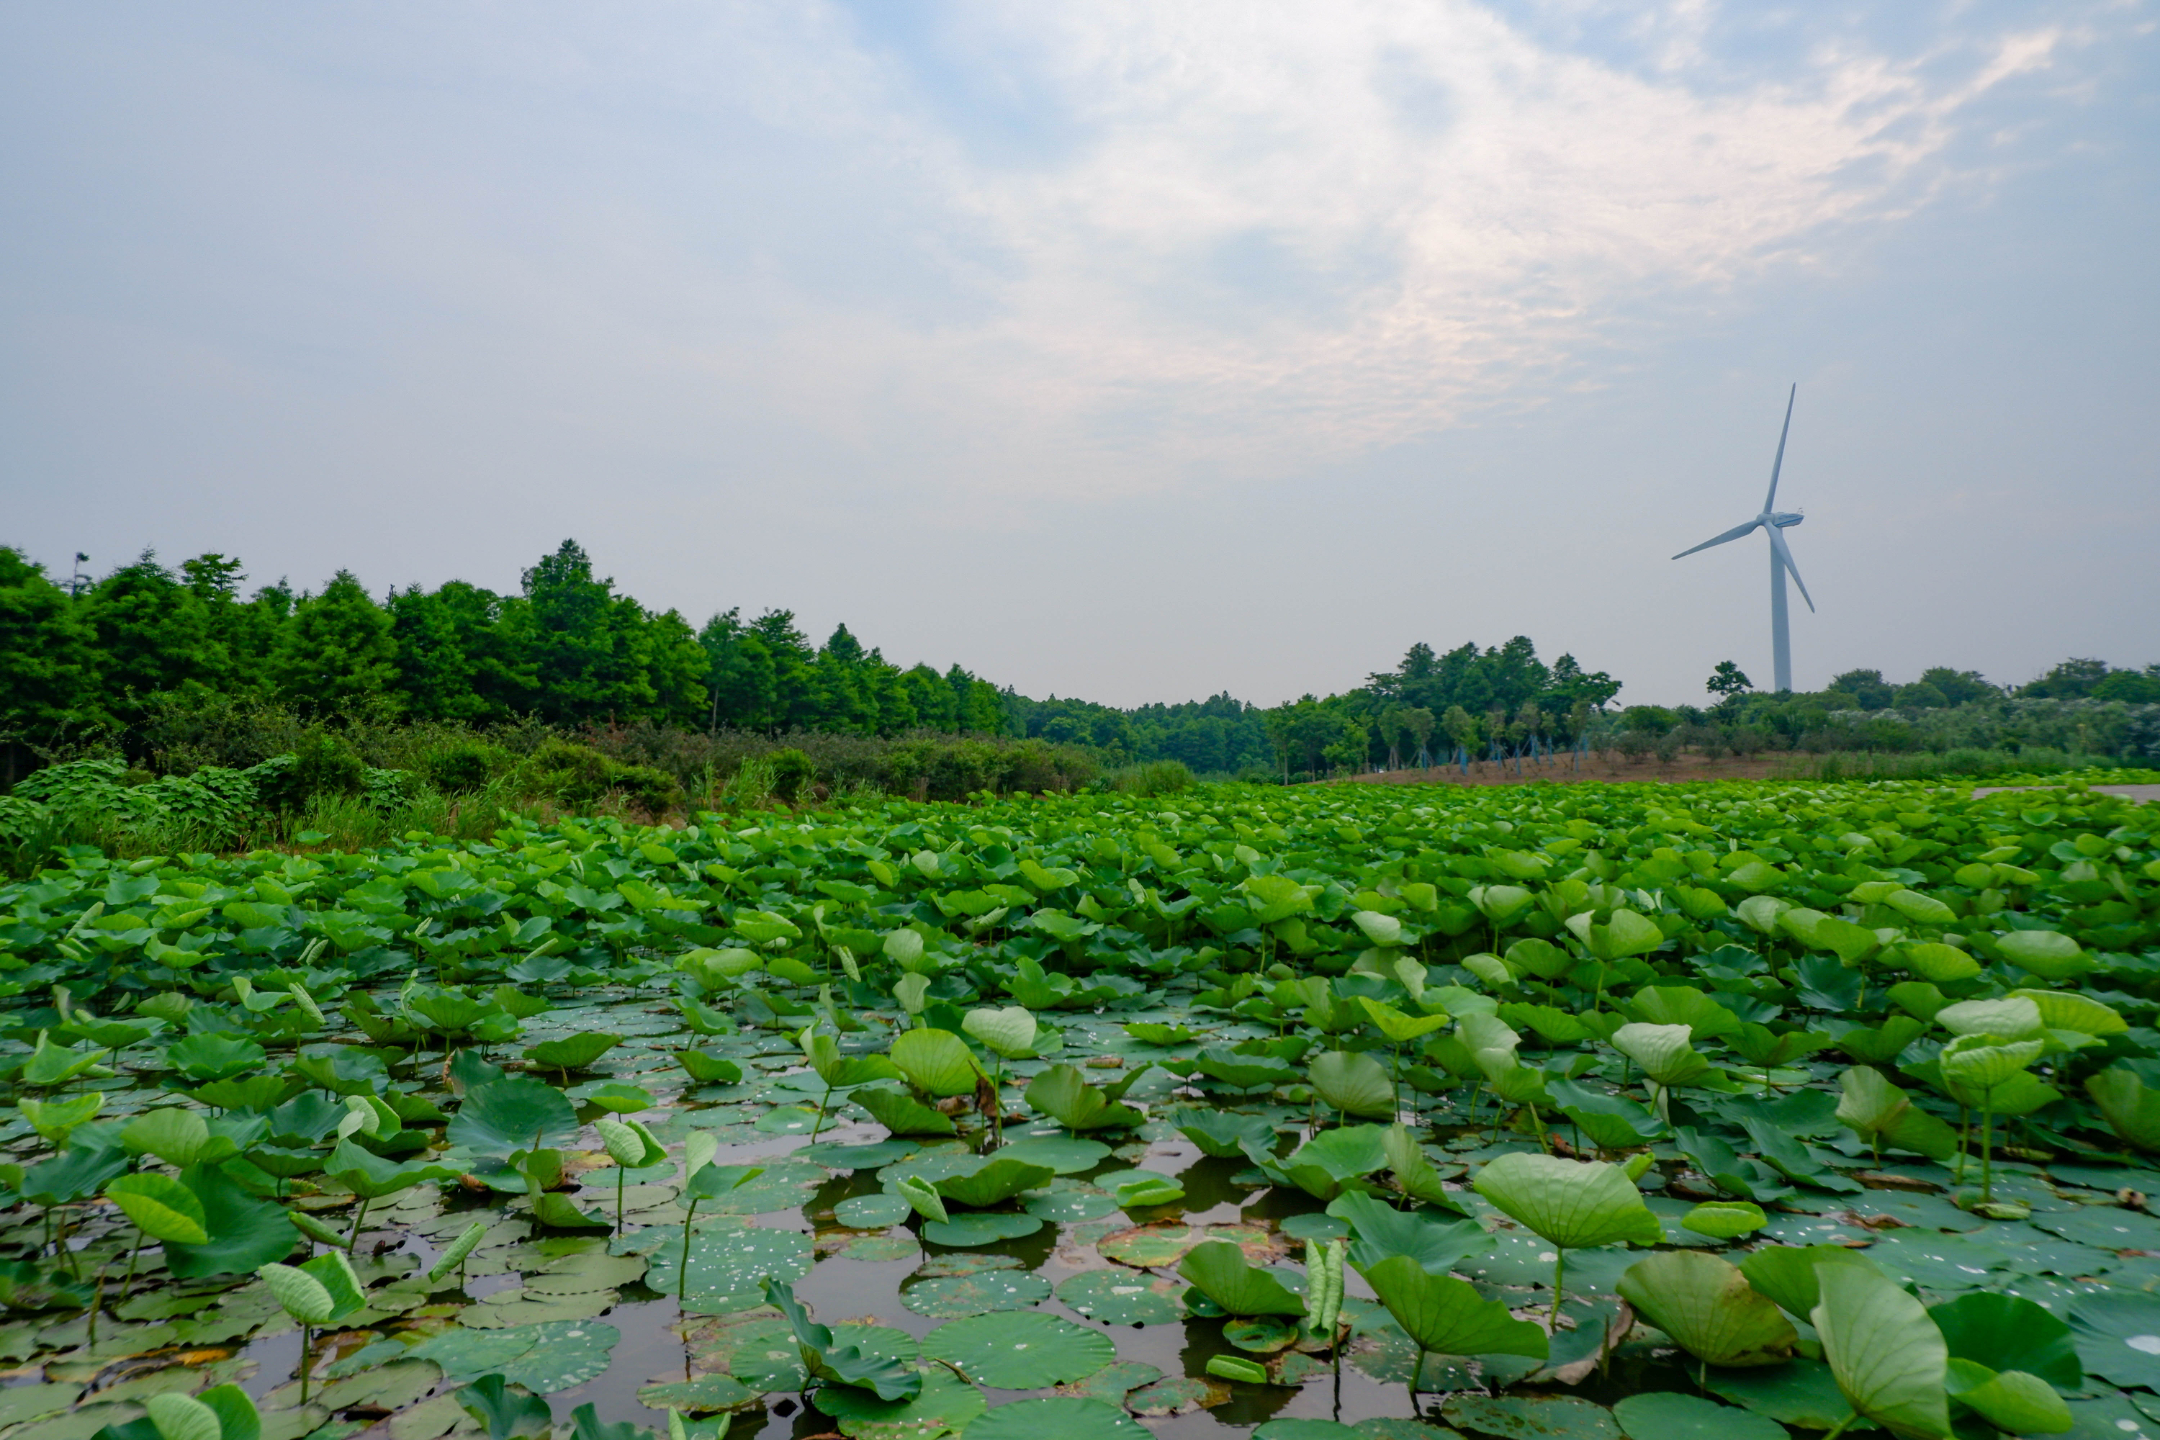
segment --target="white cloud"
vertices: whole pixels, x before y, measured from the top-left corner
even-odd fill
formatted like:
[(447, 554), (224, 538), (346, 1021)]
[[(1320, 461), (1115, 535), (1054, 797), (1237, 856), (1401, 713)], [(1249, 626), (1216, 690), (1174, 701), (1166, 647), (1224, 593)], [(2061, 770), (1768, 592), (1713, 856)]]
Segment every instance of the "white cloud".
[(1916, 202), (1972, 103), (2009, 78), (2050, 66), (2066, 40), (2046, 25), (1963, 39), (1897, 59), (1842, 39), (1790, 59), (1778, 79), (1736, 87), (1696, 74), (1703, 6), (1680, 3), (1651, 72), (1546, 47), (1477, 4), (1094, 3), (966, 11), (968, 31), (947, 41), (1072, 137), (1031, 158), (985, 157), (949, 114), (910, 90), (905, 61), (887, 56), (881, 85), (862, 86), (863, 55), (847, 57), (857, 110), (809, 122), (850, 133), (916, 175), (962, 237), (946, 263), (988, 305), (969, 322), (929, 324), (829, 310), (796, 337), (806, 413), (836, 404), (894, 405), (974, 457), (950, 472), (965, 489), (1142, 490), (1182, 475), (1274, 473), (1403, 441), (1556, 376), (1646, 302), (1723, 286), (1770, 265), (1806, 265), (1854, 222), (1885, 218)]

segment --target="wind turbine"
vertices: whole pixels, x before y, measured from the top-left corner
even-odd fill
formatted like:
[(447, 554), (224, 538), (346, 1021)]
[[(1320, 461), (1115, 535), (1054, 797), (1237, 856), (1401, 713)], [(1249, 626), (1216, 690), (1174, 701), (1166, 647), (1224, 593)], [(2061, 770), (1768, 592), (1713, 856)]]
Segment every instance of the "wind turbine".
[(1815, 609), (1781, 530), (1800, 524), (1805, 516), (1794, 512), (1778, 512), (1773, 508), (1797, 387), (1795, 383), (1788, 397), (1788, 408), (1776, 453), (1769, 488), (1761, 513), (1744, 523), (1671, 558), (1676, 559), (1741, 538), (1760, 527), (1767, 534), (1770, 552), (1770, 583), (1774, 686), (1777, 692), (1791, 692), (1791, 663), (1785, 574), (1789, 571), (1813, 614)]

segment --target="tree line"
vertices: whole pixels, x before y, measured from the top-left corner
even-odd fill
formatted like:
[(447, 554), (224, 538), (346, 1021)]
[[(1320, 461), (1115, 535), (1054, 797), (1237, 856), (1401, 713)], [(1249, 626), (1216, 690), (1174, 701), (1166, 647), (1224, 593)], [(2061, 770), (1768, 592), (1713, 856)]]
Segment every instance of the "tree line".
[(18, 774), (41, 754), (97, 734), (129, 736), (159, 707), (266, 702), (310, 720), (418, 721), (482, 728), (531, 720), (563, 730), (638, 723), (687, 730), (891, 737), (924, 731), (1024, 738), (1089, 747), (1111, 764), (1177, 760), (1198, 774), (1288, 774), (1565, 742), (1621, 688), (1604, 673), (1584, 673), (1570, 655), (1547, 667), (1525, 636), (1491, 648), (1413, 646), (1398, 667), (1341, 696), (1303, 698), (1267, 711), (1224, 693), (1198, 701), (1121, 709), (1072, 698), (1030, 699), (959, 666), (896, 665), (841, 624), (819, 645), (803, 633), (791, 611), (771, 608), (749, 620), (733, 608), (694, 628), (678, 611), (653, 609), (617, 589), (574, 540), (522, 571), (518, 590), (502, 594), (464, 581), (391, 590), (378, 601), (349, 570), (306, 592), (281, 581), (246, 591), (243, 562), (215, 552), (166, 566), (152, 552), (86, 582), (56, 580), (16, 549), (0, 549), (0, 772)]

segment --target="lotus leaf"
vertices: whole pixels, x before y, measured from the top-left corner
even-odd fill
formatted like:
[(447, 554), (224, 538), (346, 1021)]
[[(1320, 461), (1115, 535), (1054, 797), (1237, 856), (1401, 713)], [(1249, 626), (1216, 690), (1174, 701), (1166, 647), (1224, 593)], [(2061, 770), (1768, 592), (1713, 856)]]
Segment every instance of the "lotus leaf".
[(1635, 1262), (1620, 1279), (1617, 1290), (1636, 1310), (1697, 1358), (1712, 1364), (1735, 1368), (1776, 1364), (1789, 1359), (1799, 1336), (1775, 1304), (1753, 1289), (1741, 1269), (1714, 1255), (1685, 1250), (1660, 1253)]

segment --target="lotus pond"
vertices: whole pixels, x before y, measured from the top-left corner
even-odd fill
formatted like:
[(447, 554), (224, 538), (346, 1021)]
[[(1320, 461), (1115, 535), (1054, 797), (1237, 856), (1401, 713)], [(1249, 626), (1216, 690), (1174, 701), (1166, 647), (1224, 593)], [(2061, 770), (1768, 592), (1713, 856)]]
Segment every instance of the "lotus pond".
[(417, 836), (383, 852), (110, 858), (84, 849), (0, 898), (0, 1074), (9, 1088), (0, 1171), (0, 1440), (435, 1440), (439, 1436), (1110, 1440), (1257, 1431), (1262, 1440), (1894, 1434), (2160, 1436), (2160, 1039), (2160, 811), (2074, 788), (1989, 795), (1930, 785), (1207, 789), (1165, 800), (1077, 797), (719, 817), (689, 829), (511, 821), (486, 844)]

